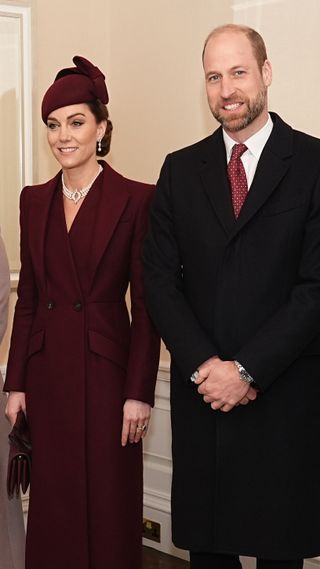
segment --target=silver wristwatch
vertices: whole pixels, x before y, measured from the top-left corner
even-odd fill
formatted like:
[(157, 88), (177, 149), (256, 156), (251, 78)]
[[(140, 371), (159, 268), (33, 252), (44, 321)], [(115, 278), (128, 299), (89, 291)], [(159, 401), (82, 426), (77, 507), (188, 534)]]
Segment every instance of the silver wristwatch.
[(240, 377), (241, 380), (249, 384), (253, 382), (254, 381), (252, 377), (240, 363), (236, 360), (234, 360), (234, 363), (239, 373)]

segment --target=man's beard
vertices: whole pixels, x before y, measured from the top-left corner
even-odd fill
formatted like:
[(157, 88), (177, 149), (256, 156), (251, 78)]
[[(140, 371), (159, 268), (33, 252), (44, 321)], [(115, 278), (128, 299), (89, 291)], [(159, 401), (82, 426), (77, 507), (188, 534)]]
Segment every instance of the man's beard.
[[(231, 132), (237, 132), (249, 126), (263, 111), (265, 107), (267, 90), (264, 86), (258, 93), (255, 99), (251, 101), (246, 97), (243, 102), (247, 109), (246, 113), (242, 116), (237, 117), (233, 117), (230, 111), (230, 117), (220, 115), (220, 112), (214, 108), (211, 107), (211, 111), (216, 120), (227, 130)], [(225, 104), (231, 104), (238, 101), (234, 97), (234, 101), (230, 100), (226, 101)]]

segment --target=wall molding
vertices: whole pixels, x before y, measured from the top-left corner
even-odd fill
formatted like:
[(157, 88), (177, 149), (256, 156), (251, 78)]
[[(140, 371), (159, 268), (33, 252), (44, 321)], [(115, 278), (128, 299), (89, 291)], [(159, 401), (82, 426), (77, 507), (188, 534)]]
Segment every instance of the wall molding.
[(21, 22), (21, 35), (20, 39), (21, 45), (21, 78), (20, 82), (21, 86), (21, 104), (20, 109), (22, 132), (22, 138), (20, 152), (23, 166), (22, 173), (22, 185), (27, 185), (32, 183), (32, 134), (33, 130), (32, 115), (32, 75), (31, 71), (32, 67), (31, 48), (31, 8), (28, 6), (23, 6), (18, 3), (13, 5), (10, 1), (10, 4), (0, 4), (0, 16), (4, 16), (10, 18), (18, 18)]
[[(8, 140), (0, 145), (3, 164), (0, 177), (0, 220), (2, 236), (6, 244), (7, 254), (11, 271), (17, 271), (19, 267), (19, 197), (22, 186), (31, 185), (33, 178), (33, 131), (32, 110), (33, 106), (32, 87), (32, 69), (31, 46), (32, 37), (31, 26), (31, 6), (22, 6), (20, 1), (3, 3), (0, 1), (0, 20), (1, 24), (0, 47), (0, 64), (2, 71), (3, 79), (0, 90), (2, 125), (4, 129), (8, 128)], [(12, 156), (16, 156), (15, 166), (11, 167)], [(15, 279), (14, 274), (11, 279)]]
[(145, 487), (144, 490), (144, 497), (143, 502), (145, 507), (147, 507), (153, 510), (167, 514), (171, 514), (171, 496), (169, 492), (163, 492), (153, 489)]
[(155, 392), (155, 409), (159, 409), (165, 411), (170, 412), (170, 371), (169, 364), (165, 362), (160, 362), (158, 371), (156, 387)]
[(157, 379), (163, 381), (170, 382), (170, 363), (166, 361), (162, 360), (161, 360), (159, 364)]
[(164, 456), (151, 451), (147, 450), (143, 452), (145, 466), (153, 468), (163, 473), (167, 473), (172, 474), (172, 462), (171, 457)]

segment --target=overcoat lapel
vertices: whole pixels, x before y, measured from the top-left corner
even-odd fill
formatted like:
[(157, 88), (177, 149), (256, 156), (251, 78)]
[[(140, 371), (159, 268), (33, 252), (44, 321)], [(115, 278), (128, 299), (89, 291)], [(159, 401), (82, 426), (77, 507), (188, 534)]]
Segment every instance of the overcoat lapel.
[(45, 242), (48, 217), (53, 196), (61, 175), (60, 171), (55, 177), (45, 184), (39, 185), (36, 189), (32, 191), (32, 200), (30, 200), (30, 206), (28, 222), (30, 226), (29, 230), (30, 240), (30, 249), (34, 268), (39, 280), (42, 285), (44, 294), (46, 290), (45, 267)]
[(118, 174), (112, 170), (108, 164), (101, 162), (104, 168), (102, 190), (97, 215), (93, 241), (90, 268), (91, 276), (93, 281), (99, 263), (110, 241), (121, 216), (129, 200), (129, 194), (125, 187), (124, 179)]
[(287, 125), (276, 115), (272, 113), (272, 118), (274, 122), (274, 127), (261, 155), (253, 181), (247, 197), (236, 223), (233, 228), (230, 237), (231, 240), (257, 212), (278, 187), (290, 166), (291, 162), (290, 158), (293, 152), (293, 140), (292, 129)]
[(229, 187), (227, 177), (227, 169), (225, 147), (222, 135), (222, 130), (220, 127), (210, 138), (206, 140), (206, 145), (203, 152), (202, 161), (202, 166), (200, 172), (203, 187), (212, 206), (217, 216), (227, 235), (229, 235), (235, 223), (235, 217), (233, 211)]
[(290, 166), (290, 158), (293, 152), (293, 140), (292, 129), (275, 114), (271, 113), (274, 126), (260, 158), (253, 182), (250, 189), (248, 196), (237, 220), (235, 220), (227, 176), (227, 168), (225, 150), (221, 127), (210, 137), (205, 141), (205, 145), (202, 149), (202, 163), (200, 175), (204, 189), (213, 208), (220, 222), (230, 239), (234, 237), (258, 211), (277, 188)]

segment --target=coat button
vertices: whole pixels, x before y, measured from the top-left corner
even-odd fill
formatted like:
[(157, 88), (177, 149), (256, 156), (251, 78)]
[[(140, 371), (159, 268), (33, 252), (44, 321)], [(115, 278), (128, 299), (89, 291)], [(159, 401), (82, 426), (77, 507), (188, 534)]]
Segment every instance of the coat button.
[(49, 300), (47, 304), (48, 311), (49, 310), (53, 310), (55, 306), (55, 302), (53, 300)]
[(73, 307), (75, 311), (81, 311), (83, 307), (82, 303), (78, 302), (74, 303)]

